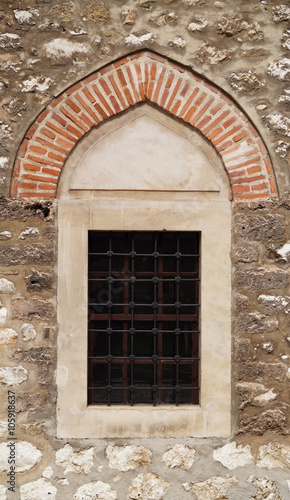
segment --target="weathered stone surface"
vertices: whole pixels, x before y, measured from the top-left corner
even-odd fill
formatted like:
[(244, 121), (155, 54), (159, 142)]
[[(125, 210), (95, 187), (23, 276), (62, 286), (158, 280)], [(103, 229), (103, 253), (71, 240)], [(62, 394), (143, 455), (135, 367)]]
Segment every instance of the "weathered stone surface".
[(198, 500), (225, 500), (227, 497), (228, 488), (238, 482), (237, 478), (233, 476), (231, 477), (214, 476), (207, 480), (197, 483), (182, 483), (185, 491), (194, 493)]
[(0, 423), (0, 438), (5, 437), (6, 437), (7, 431), (7, 420), (1, 420)]
[(262, 384), (254, 382), (240, 382), (236, 384), (237, 393), (239, 394), (240, 404), (239, 408), (244, 409), (248, 405), (260, 407), (264, 407), (270, 402), (276, 399), (278, 395), (273, 388), (268, 389)]
[(34, 347), (29, 349), (13, 349), (9, 354), (9, 358), (15, 361), (22, 361), (27, 363), (46, 364), (50, 364), (52, 361), (53, 352), (53, 348), (49, 347)]
[(207, 27), (208, 23), (207, 19), (203, 17), (197, 16), (195, 16), (188, 26), (188, 30), (193, 32), (198, 31), (198, 32), (202, 31)]
[(284, 311), (287, 315), (290, 311), (290, 297), (286, 296), (278, 296), (262, 294), (258, 296), (258, 301), (261, 305), (267, 309), (273, 310)]
[(4, 278), (0, 278), (0, 293), (14, 293), (16, 289), (14, 283)]
[(21, 366), (16, 366), (18, 367), (0, 367), (0, 387), (9, 386), (17, 386), (26, 381), (28, 377), (28, 373), (26, 369)]
[(0, 346), (9, 344), (13, 344), (17, 342), (17, 338), (18, 336), (16, 332), (13, 329), (9, 328), (3, 328), (5, 329), (0, 329)]
[(261, 268), (255, 269), (249, 269), (236, 272), (236, 282), (238, 287), (246, 290), (261, 291), (282, 289), (286, 287), (289, 283), (289, 275), (286, 271), (280, 270), (276, 270)]
[(7, 500), (7, 495), (6, 497), (7, 489), (4, 485), (0, 485), (0, 500)]
[(218, 33), (224, 35), (228, 37), (232, 37), (241, 42), (248, 40), (262, 40), (264, 37), (262, 29), (258, 21), (254, 21), (250, 24), (240, 16), (237, 15), (233, 16), (225, 16), (219, 21), (217, 25), (217, 29)]
[(138, 6), (139, 6), (146, 9), (151, 9), (154, 4), (157, 1), (155, 0), (138, 0)]
[(192, 467), (195, 457), (196, 453), (195, 449), (186, 445), (176, 444), (166, 452), (164, 454), (162, 458), (166, 468), (172, 469), (179, 468), (183, 469), (188, 470)]
[(38, 202), (28, 203), (18, 199), (6, 198), (2, 198), (0, 201), (0, 220), (4, 220), (8, 219), (13, 220), (26, 221), (29, 216), (38, 217), (43, 220), (52, 220), (54, 214), (51, 202)]
[(270, 63), (267, 70), (268, 74), (277, 78), (280, 80), (285, 81), (290, 81), (290, 58), (283, 58), (283, 59), (276, 61)]
[(288, 434), (287, 421), (285, 414), (281, 410), (275, 409), (277, 410), (268, 410), (259, 414), (260, 415), (254, 416), (246, 415), (241, 419), (240, 423), (239, 434), (246, 434), (244, 433), (252, 434), (261, 435), (269, 430), (275, 432), (279, 434)]
[(5, 241), (12, 238), (12, 233), (9, 231), (2, 230), (4, 231), (0, 231), (0, 240), (4, 240)]
[(249, 306), (250, 304), (250, 300), (247, 296), (237, 293), (235, 296), (235, 308), (239, 311), (246, 310)]
[(233, 442), (227, 444), (222, 447), (217, 449), (213, 451), (213, 459), (222, 463), (223, 466), (231, 470), (237, 467), (242, 467), (249, 464), (253, 463), (253, 457), (251, 451), (250, 445), (243, 446), (241, 445), (237, 446), (237, 444), (234, 440)]
[(23, 240), (27, 238), (34, 237), (39, 235), (39, 229), (36, 227), (28, 227), (20, 233), (19, 238)]
[(285, 221), (284, 216), (276, 214), (271, 214), (267, 215), (259, 215), (255, 216), (247, 215), (242, 215), (235, 218), (234, 230), (236, 235), (240, 236), (242, 238), (247, 238), (251, 240), (258, 241), (264, 241), (268, 239), (272, 239), (277, 240), (284, 238), (285, 234)]
[(42, 478), (35, 481), (20, 486), (20, 500), (56, 500), (57, 488), (50, 483), (51, 482), (46, 481)]
[(51, 373), (50, 366), (45, 364), (42, 364), (38, 366), (37, 373), (38, 379), (38, 383), (40, 387), (46, 387), (50, 384), (52, 377)]
[(16, 411), (17, 413), (22, 412), (24, 412), (30, 409), (33, 409), (38, 408), (44, 405), (48, 402), (49, 398), (49, 394), (47, 393), (34, 393), (32, 394), (27, 392), (23, 393), (18, 392), (17, 394), (16, 405)]
[(288, 243), (287, 243), (282, 246), (282, 247), (277, 249), (272, 252), (274, 252), (274, 256), (277, 262), (286, 263), (286, 264), (290, 263), (290, 244)]
[(263, 467), (271, 469), (277, 467), (282, 468), (286, 468), (290, 469), (290, 446), (286, 444), (273, 441), (265, 445), (260, 446), (259, 450), (257, 463), (257, 467), (261, 468)]
[(290, 20), (290, 7), (284, 4), (280, 4), (282, 5), (279, 5), (272, 7), (272, 11), (273, 19), (275, 22), (287, 21)]
[(262, 381), (267, 378), (275, 380), (281, 382), (285, 379), (285, 375), (286, 369), (283, 363), (272, 363), (255, 362), (251, 363), (243, 363), (238, 366), (238, 372), (239, 380), (245, 379), (258, 380)]
[(32, 26), (36, 24), (37, 17), (39, 16), (39, 13), (38, 9), (30, 9), (24, 10), (20, 9), (16, 9), (12, 12), (14, 12), (14, 17), (18, 24), (24, 27), (27, 26)]
[(258, 261), (259, 253), (259, 252), (258, 248), (252, 245), (240, 245), (233, 249), (233, 255), (234, 261), (239, 262), (247, 263), (256, 262)]
[(132, 480), (129, 489), (129, 498), (134, 500), (142, 498), (142, 500), (161, 500), (165, 496), (167, 492), (171, 485), (160, 478), (160, 477), (155, 474), (151, 473), (140, 473), (136, 478)]
[(50, 9), (49, 14), (51, 15), (51, 19), (55, 20), (59, 20), (67, 22), (71, 21), (73, 19), (75, 8), (74, 2), (70, 1), (68, 2), (67, 2), (55, 5)]
[(79, 473), (89, 474), (93, 465), (94, 448), (85, 449), (78, 452), (74, 452), (73, 448), (67, 443), (64, 447), (57, 451), (55, 455), (56, 459), (56, 464), (64, 468), (64, 475), (70, 472)]
[(136, 12), (130, 9), (124, 9), (126, 10), (122, 11), (122, 22), (125, 26), (127, 24), (132, 25), (134, 24), (136, 16)]
[(174, 12), (166, 12), (166, 13), (156, 16), (151, 16), (150, 18), (150, 22), (152, 22), (158, 25), (159, 26), (170, 24), (176, 24), (178, 19), (178, 15), (177, 17)]
[(143, 446), (138, 446), (134, 445), (128, 446), (113, 446), (109, 445), (106, 450), (106, 455), (109, 461), (109, 467), (121, 471), (126, 471), (139, 468), (141, 466), (147, 465), (151, 463), (152, 452), (147, 448)]
[(41, 244), (37, 244), (33, 245), (5, 246), (7, 247), (0, 249), (0, 265), (5, 266), (17, 265), (42, 264), (46, 265), (52, 263), (53, 259), (53, 251), (51, 247)]
[(290, 149), (290, 144), (284, 141), (280, 140), (281, 141), (277, 141), (275, 151), (281, 158), (285, 158), (287, 155)]
[(110, 17), (110, 13), (108, 10), (101, 6), (97, 6), (92, 3), (86, 7), (86, 19), (95, 23), (98, 24), (106, 23)]
[(34, 298), (28, 301), (27, 301), (22, 298), (16, 298), (11, 300), (11, 314), (13, 319), (18, 319), (23, 320), (35, 318), (49, 319), (53, 316), (54, 310), (52, 303), (42, 300)]
[(27, 341), (34, 340), (36, 337), (36, 331), (34, 327), (31, 323), (25, 323), (21, 328), (21, 332), (23, 341)]
[(72, 59), (74, 60), (79, 57), (83, 57), (87, 55), (89, 51), (88, 46), (82, 43), (77, 42), (73, 42), (67, 39), (59, 38), (49, 42), (43, 46), (44, 54), (51, 62), (54, 65), (62, 65), (68, 63), (68, 61)]
[(125, 39), (125, 43), (128, 45), (136, 46), (140, 46), (144, 43), (151, 43), (155, 41), (157, 36), (152, 33), (146, 33), (142, 35), (138, 35), (132, 34), (128, 35)]
[(111, 489), (110, 485), (101, 481), (96, 482), (91, 482), (79, 487), (74, 496), (73, 495), (74, 500), (94, 500), (99, 498), (109, 500), (117, 500), (117, 492)]
[(232, 55), (232, 51), (227, 49), (219, 49), (218, 47), (212, 46), (209, 42), (205, 42), (195, 54), (198, 60), (204, 63), (208, 63), (212, 65), (214, 65), (227, 59), (230, 59)]
[(255, 73), (251, 70), (242, 72), (234, 73), (230, 73), (229, 80), (230, 84), (233, 89), (239, 92), (254, 92), (261, 89), (266, 85), (266, 80), (262, 79)]
[(26, 289), (29, 291), (39, 291), (43, 289), (51, 289), (52, 285), (52, 276), (51, 274), (32, 269), (32, 273), (29, 275), (25, 277), (26, 283)]
[(49, 466), (43, 471), (42, 476), (43, 477), (46, 479), (50, 479), (54, 474), (53, 470), (51, 466)]
[(265, 115), (263, 118), (265, 122), (267, 127), (274, 132), (280, 135), (287, 136), (285, 137), (290, 137), (290, 119), (286, 116), (281, 113), (274, 113), (270, 115)]
[(16, 50), (20, 48), (21, 48), (21, 41), (20, 36), (14, 33), (4, 33), (0, 35), (0, 48), (6, 50)]
[(4, 326), (6, 322), (7, 318), (7, 316), (8, 312), (6, 307), (0, 302), (0, 326)]
[[(16, 462), (16, 471), (21, 472), (28, 471), (38, 463), (39, 463), (42, 457), (42, 452), (30, 443), (25, 441), (17, 441), (16, 446), (17, 459)], [(7, 441), (0, 444), (0, 471), (3, 472), (10, 470), (10, 465), (8, 464), (8, 460), (10, 453), (10, 449), (7, 445)], [(12, 454), (12, 447), (11, 452)]]
[(169, 45), (177, 48), (181, 48), (182, 49), (186, 47), (187, 43), (183, 38), (177, 36), (172, 40), (169, 43)]
[[(235, 350), (236, 354), (235, 358), (237, 363), (248, 362), (251, 358), (251, 349), (252, 351), (251, 342), (249, 339), (237, 339), (235, 345)], [(244, 365), (239, 365), (242, 366)]]
[(265, 478), (255, 478), (250, 482), (256, 487), (257, 491), (256, 495), (252, 498), (255, 500), (282, 500), (282, 498), (280, 497), (278, 488), (276, 483)]
[(239, 316), (237, 322), (238, 329), (240, 332), (251, 333), (261, 333), (272, 332), (276, 331), (279, 327), (279, 322), (276, 318), (256, 312), (251, 313), (244, 313)]
[(44, 422), (35, 422), (37, 423), (25, 424), (21, 424), (20, 427), (22, 433), (32, 436), (34, 436), (42, 434)]
[(271, 354), (274, 350), (274, 342), (272, 341), (268, 341), (266, 342), (262, 342), (261, 347), (262, 350), (268, 354)]

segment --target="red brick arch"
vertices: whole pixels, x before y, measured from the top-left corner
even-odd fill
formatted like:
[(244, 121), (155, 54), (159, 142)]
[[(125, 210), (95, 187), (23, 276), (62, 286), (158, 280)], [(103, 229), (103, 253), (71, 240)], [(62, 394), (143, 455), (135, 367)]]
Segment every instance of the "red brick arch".
[(68, 89), (51, 103), (40, 115), (28, 131), (21, 145), (14, 165), (11, 195), (15, 197), (55, 197), (60, 173), (70, 152), (84, 135), (103, 121), (141, 102), (150, 102), (197, 129), (210, 141), (221, 156), (229, 177), (234, 199), (257, 199), (277, 194), (277, 188), (271, 162), (261, 137), (245, 115), (223, 92), (192, 72), (148, 51), (144, 51), (124, 58), (101, 69)]

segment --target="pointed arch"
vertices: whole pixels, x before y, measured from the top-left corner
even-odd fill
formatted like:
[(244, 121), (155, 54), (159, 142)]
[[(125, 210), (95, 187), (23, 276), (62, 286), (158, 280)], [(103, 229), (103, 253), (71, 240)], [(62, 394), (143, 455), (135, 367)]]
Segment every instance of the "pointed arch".
[(43, 111), (27, 132), (18, 152), (14, 165), (11, 192), (12, 197), (34, 198), (55, 197), (60, 174), (71, 151), (84, 135), (104, 121), (141, 102), (150, 102), (199, 131), (214, 147), (220, 155), (229, 176), (233, 198), (238, 199), (257, 199), (277, 195), (277, 187), (270, 158), (260, 135), (245, 115), (227, 95), (191, 71), (149, 51), (143, 51), (119, 60), (99, 70), (66, 90)]

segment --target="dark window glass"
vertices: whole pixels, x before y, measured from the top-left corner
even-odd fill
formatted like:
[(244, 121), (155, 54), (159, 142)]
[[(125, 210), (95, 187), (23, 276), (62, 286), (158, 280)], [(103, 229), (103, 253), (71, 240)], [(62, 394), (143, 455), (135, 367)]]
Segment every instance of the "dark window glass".
[(199, 346), (200, 288), (200, 232), (145, 232), (89, 231), (88, 284), (88, 404), (177, 404), (199, 404)]

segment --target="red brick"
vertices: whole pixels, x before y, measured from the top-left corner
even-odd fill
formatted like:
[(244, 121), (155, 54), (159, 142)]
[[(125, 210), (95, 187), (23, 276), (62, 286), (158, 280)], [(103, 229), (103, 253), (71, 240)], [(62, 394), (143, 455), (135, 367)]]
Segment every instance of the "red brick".
[(53, 113), (52, 116), (52, 118), (62, 125), (63, 126), (65, 127), (67, 123), (67, 121), (62, 118), (64, 117), (61, 117), (55, 113)]
[(55, 139), (56, 135), (54, 133), (47, 129), (43, 128), (40, 130), (40, 134), (41, 133), (46, 136), (50, 138), (51, 139)]
[(71, 141), (71, 142), (76, 143), (77, 141), (77, 139), (69, 134), (64, 130), (61, 129), (52, 123), (52, 122), (48, 122), (47, 125), (50, 128), (56, 132), (57, 132), (64, 137), (65, 137)]
[(117, 71), (117, 75), (120, 82), (123, 87), (126, 87), (127, 85), (126, 79), (122, 70), (123, 69), (118, 69)]
[(107, 95), (109, 96), (111, 95), (111, 91), (106, 82), (103, 78), (100, 78), (99, 82), (102, 87)]
[(165, 107), (166, 110), (169, 111), (177, 93), (180, 87), (182, 82), (182, 78), (179, 78), (175, 86), (167, 103)]
[(114, 79), (113, 75), (111, 75), (110, 74), (109, 79), (117, 97), (118, 97), (119, 100), (123, 109), (126, 109), (128, 107), (120, 90)]
[(55, 193), (53, 192), (35, 192), (33, 193), (25, 192), (23, 193), (19, 193), (19, 197), (26, 198), (32, 198), (41, 199), (45, 197), (55, 198)]
[(99, 100), (103, 105), (106, 110), (108, 111), (109, 115), (109, 116), (113, 116), (114, 114), (113, 110), (111, 108), (106, 100), (102, 94), (99, 90), (96, 85), (93, 85), (93, 89), (95, 92)]
[(271, 190), (272, 195), (273, 194), (277, 193), (277, 188), (276, 183), (274, 177), (270, 176), (269, 179), (270, 186)]
[(234, 194), (234, 199), (256, 199), (264, 197), (269, 197), (269, 194), (267, 193), (260, 193), (256, 192), (258, 193), (248, 193), (238, 194)]
[(98, 78), (99, 74), (100, 73), (96, 72), (90, 75), (86, 78), (83, 81), (84, 84), (87, 84)]
[(170, 72), (166, 82), (165, 84), (165, 88), (167, 89), (171, 89), (170, 88), (174, 79), (174, 73), (172, 72)]
[[(92, 121), (86, 114), (82, 112), (80, 115), (80, 117), (83, 121), (84, 122), (90, 127), (88, 128), (92, 128), (95, 125), (97, 124), (93, 122)], [(97, 119), (97, 123), (100, 123), (100, 120)]]
[(165, 62), (164, 57), (163, 59), (160, 55), (159, 57), (158, 55), (151, 52), (148, 52), (147, 55), (149, 58), (160, 62), (163, 63)]
[(60, 96), (53, 101), (51, 102), (50, 107), (55, 108), (57, 106), (58, 106), (59, 103), (62, 102), (63, 98), (64, 100), (64, 94), (61, 94)]
[(197, 108), (194, 106), (192, 106), (188, 111), (184, 117), (182, 118), (184, 122), (189, 122), (195, 112), (196, 112)]
[(235, 193), (242, 193), (250, 191), (250, 187), (247, 185), (242, 185), (238, 186), (232, 186), (232, 192)]
[(133, 92), (136, 101), (137, 103), (140, 99), (140, 98), (135, 85), (132, 74), (131, 69), (132, 68), (128, 67), (126, 69), (129, 79)]
[(208, 127), (204, 130), (204, 134), (206, 134), (222, 121), (230, 112), (229, 110), (224, 112), (220, 115), (214, 120), (210, 123)]
[(196, 127), (200, 130), (211, 120), (211, 116), (208, 115), (204, 117), (201, 121), (196, 124)]
[(265, 156), (269, 153), (268, 152), (264, 144), (261, 139), (259, 139), (257, 140), (258, 146), (263, 156), (264, 154)]
[(50, 191), (54, 191), (55, 193), (56, 189), (56, 186), (51, 184), (46, 184), (40, 183), (38, 187), (38, 189), (42, 189)]
[[(201, 105), (203, 101), (204, 101), (208, 94), (203, 92), (203, 94), (202, 92), (196, 101), (195, 104), (197, 106)], [(212, 97), (212, 101), (214, 100)]]
[(29, 143), (28, 139), (25, 139), (23, 140), (18, 153), (18, 156), (23, 157), (24, 157), (27, 150), (28, 145)]
[(217, 135), (223, 131), (222, 127), (220, 127), (216, 128), (211, 134), (205, 134), (209, 140), (215, 139), (213, 138), (217, 136)]
[(37, 184), (35, 183), (26, 183), (22, 182), (24, 183), (19, 182), (18, 188), (21, 189), (36, 189)]
[(128, 87), (125, 87), (123, 90), (124, 93), (128, 103), (129, 103), (130, 106), (132, 106), (136, 103), (135, 102), (132, 96)]
[(26, 163), (24, 165), (24, 169), (33, 171), (37, 172), (41, 170), (41, 167), (39, 166), (34, 165)]
[(21, 161), (18, 157), (18, 159), (16, 159), (14, 164), (13, 171), (13, 177), (18, 177), (20, 172), (21, 165)]
[(113, 65), (115, 68), (121, 67), (120, 66), (125, 64), (129, 62), (129, 59), (126, 57), (121, 59), (120, 60), (115, 62)]
[(82, 122), (84, 121), (82, 121), (77, 118), (70, 112), (65, 108), (61, 106), (60, 110), (65, 116), (81, 129), (85, 132), (87, 132), (89, 129), (87, 125)]
[[(95, 98), (89, 90), (88, 88), (84, 87), (82, 90), (82, 91), (90, 102), (93, 104), (96, 100)], [(79, 96), (79, 94), (76, 94), (75, 97)]]
[(157, 83), (152, 100), (153, 102), (157, 103), (161, 88), (164, 78), (166, 70), (167, 69), (163, 68), (159, 76)]
[(38, 142), (43, 145), (49, 148), (59, 152), (62, 153), (67, 156), (68, 154), (67, 150), (64, 149), (60, 147), (53, 143), (50, 143), (50, 142), (46, 140), (41, 138), (42, 137), (37, 137), (36, 136), (35, 141)]
[(237, 118), (237, 117), (234, 116), (232, 117), (228, 120), (225, 122), (224, 122), (223, 126), (225, 129), (229, 127), (231, 125), (236, 122)]
[(246, 173), (245, 170), (240, 170), (242, 171), (238, 171), (230, 172), (229, 174), (229, 178), (241, 177), (245, 177)]
[(183, 87), (182, 91), (180, 92), (180, 96), (184, 97), (186, 93), (189, 88), (189, 82), (187, 81)]
[[(190, 122), (191, 125), (195, 125), (195, 124), (203, 115), (207, 110), (210, 106), (214, 100), (214, 99), (212, 96), (207, 102), (199, 111), (195, 117)], [(195, 104), (196, 106), (196, 101)]]
[(239, 179), (233, 180), (232, 182), (236, 184), (239, 183), (243, 183), (247, 182), (249, 183), (254, 182), (260, 180), (264, 180), (265, 178), (265, 176), (263, 175), (258, 175), (260, 176), (246, 177)]
[(60, 167), (56, 170), (57, 169), (46, 168), (48, 167), (43, 167), (42, 172), (43, 173), (50, 175), (52, 175), (56, 177), (59, 177), (61, 171)]
[(66, 156), (64, 157), (51, 152), (49, 152), (48, 154), (48, 158), (49, 157), (53, 159), (62, 163), (66, 160)]
[(169, 90), (168, 89), (164, 89), (160, 102), (160, 106), (163, 108), (164, 108), (166, 100), (167, 100), (169, 94)]
[(252, 174), (259, 172), (261, 172), (261, 167), (257, 165), (258, 166), (254, 166), (247, 169), (247, 173), (251, 175)]
[(211, 114), (214, 115), (222, 108), (224, 107), (225, 103), (221, 101), (219, 101), (211, 110)]
[[(99, 120), (98, 118), (94, 112), (91, 108), (78, 93), (77, 95), (76, 93), (75, 97), (86, 111), (87, 111), (97, 124), (98, 122), (99, 124)], [(93, 102), (95, 102), (95, 98), (93, 98)]]
[(273, 175), (273, 171), (271, 163), (269, 157), (265, 157), (267, 158), (264, 158), (264, 163), (266, 167), (267, 171), (267, 172), (269, 175)]
[[(137, 53), (136, 53), (132, 55), (131, 54), (129, 58), (128, 56), (128, 60), (130, 61), (133, 61), (142, 57), (143, 55), (143, 53), (141, 52)], [(149, 54), (146, 52), (145, 54), (148, 56)]]
[[(181, 101), (179, 100), (177, 100), (174, 105), (171, 111), (170, 111), (173, 115), (177, 115), (178, 110), (181, 104)], [(167, 107), (166, 105), (165, 110)]]
[(256, 139), (258, 136), (258, 135), (257, 131), (251, 123), (248, 123), (248, 127), (250, 131), (250, 132)]
[(43, 148), (37, 146), (31, 145), (29, 149), (29, 151), (35, 152), (41, 154), (45, 155), (47, 152), (47, 150)]
[(150, 76), (150, 80), (154, 80), (155, 82), (157, 67), (156, 63), (153, 63), (151, 66)]
[(35, 122), (29, 129), (26, 134), (25, 136), (27, 139), (31, 139), (35, 133), (39, 126), (39, 124)]
[(59, 166), (55, 163), (49, 160), (48, 158), (44, 157), (37, 157), (33, 155), (28, 155), (28, 159), (29, 159), (38, 163), (55, 167), (59, 168)]
[(50, 111), (50, 109), (45, 109), (38, 117), (36, 121), (38, 122), (36, 123), (40, 123), (46, 118)]
[(230, 167), (228, 167), (228, 170), (232, 170), (244, 167), (248, 165), (250, 165), (254, 163), (259, 163), (260, 159), (261, 158), (257, 157), (256, 158), (245, 161), (244, 161), (241, 163), (234, 165)]
[(51, 178), (39, 175), (29, 174), (23, 174), (23, 178), (26, 179), (33, 180), (41, 182), (53, 183), (57, 184), (58, 183), (58, 179)]
[(83, 134), (83, 132), (81, 132), (73, 126), (70, 124), (68, 124), (66, 128), (67, 128), (67, 130), (73, 134), (77, 137), (78, 137), (78, 139), (82, 138)]
[(82, 87), (82, 83), (77, 83), (71, 87), (65, 92), (67, 96), (69, 96), (77, 90), (81, 88)]
[(197, 86), (188, 98), (182, 108), (179, 114), (180, 118), (181, 117), (184, 115), (198, 93), (199, 92), (199, 88)]
[(262, 183), (258, 185), (253, 185), (252, 188), (253, 191), (260, 191), (267, 190), (269, 187), (267, 183)]
[(121, 111), (121, 109), (114, 96), (112, 96), (114, 95), (110, 96), (110, 99), (112, 103), (113, 107), (114, 108), (116, 113), (122, 112)]
[(232, 141), (227, 141), (227, 142), (220, 145), (216, 147), (217, 151), (219, 152), (223, 151), (227, 149), (232, 145)]
[(112, 64), (108, 66), (106, 66), (104, 67), (99, 70), (99, 74), (103, 75), (109, 72), (112, 72), (114, 70), (114, 66)]
[(222, 135), (213, 141), (212, 141), (215, 146), (219, 144), (219, 143), (223, 141), (227, 138), (232, 135), (236, 132), (242, 128), (242, 125), (239, 125), (231, 129), (227, 132)]
[(246, 137), (248, 135), (246, 131), (241, 132), (240, 134), (238, 134), (235, 136), (233, 138), (234, 141), (237, 142), (242, 139)]
[(147, 63), (145, 63), (145, 76), (144, 87), (145, 97), (148, 98), (148, 93), (149, 77), (149, 67)]
[[(151, 81), (148, 86), (147, 95), (147, 97), (150, 101), (152, 96), (155, 83), (156, 82)], [(140, 101), (140, 96), (139, 99)]]
[(11, 187), (10, 192), (12, 197), (16, 197), (17, 196), (18, 186), (18, 180), (14, 178), (11, 183)]
[(61, 145), (67, 148), (71, 151), (75, 145), (74, 143), (70, 143), (70, 142), (60, 137), (57, 137), (56, 142)]

